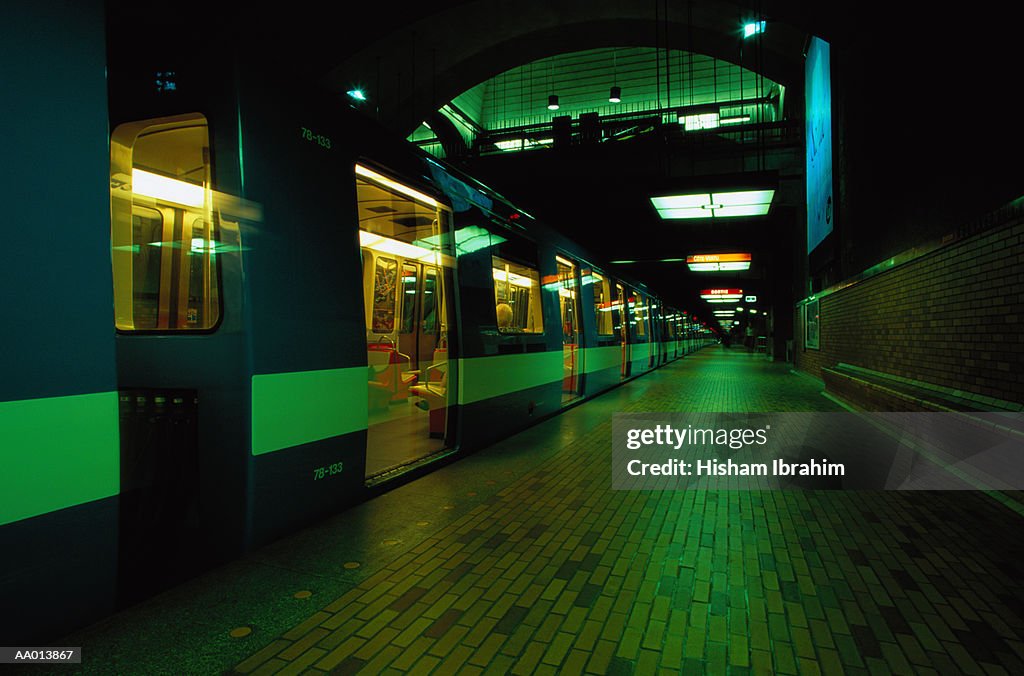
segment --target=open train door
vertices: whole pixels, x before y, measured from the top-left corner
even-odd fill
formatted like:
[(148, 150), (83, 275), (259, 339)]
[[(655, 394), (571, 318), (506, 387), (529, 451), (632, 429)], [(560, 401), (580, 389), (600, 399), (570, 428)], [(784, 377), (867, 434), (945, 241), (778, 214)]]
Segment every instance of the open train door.
[(452, 248), (450, 208), (426, 193), (367, 166), (356, 165), (356, 172), (367, 345), (368, 427), (365, 478), (369, 484), (379, 483), (451, 450), (455, 446), (452, 409), (457, 400), (457, 379), (449, 348), (454, 323), (453, 278), (455, 260)]

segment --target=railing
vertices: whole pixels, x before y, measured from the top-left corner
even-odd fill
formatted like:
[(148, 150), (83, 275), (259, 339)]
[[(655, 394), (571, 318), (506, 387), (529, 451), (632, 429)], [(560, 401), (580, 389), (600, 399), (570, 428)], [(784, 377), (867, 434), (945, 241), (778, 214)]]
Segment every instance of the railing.
[[(476, 138), (472, 152), (477, 155), (490, 155), (511, 151), (538, 150), (618, 141), (655, 134), (674, 144), (680, 144), (697, 151), (725, 145), (733, 148), (737, 145), (756, 145), (766, 148), (798, 145), (803, 142), (803, 122), (787, 120), (775, 122), (738, 124), (697, 131), (685, 131), (676, 121), (665, 123), (663, 115), (647, 113), (609, 116), (595, 120), (575, 119), (561, 127), (557, 124), (537, 124), (486, 132)], [(514, 144), (512, 148), (502, 147), (506, 144)]]

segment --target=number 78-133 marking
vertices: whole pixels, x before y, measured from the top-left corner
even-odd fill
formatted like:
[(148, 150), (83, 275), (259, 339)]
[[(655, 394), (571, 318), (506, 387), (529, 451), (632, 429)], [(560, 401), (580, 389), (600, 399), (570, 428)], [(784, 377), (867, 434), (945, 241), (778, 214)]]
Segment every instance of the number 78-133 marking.
[(313, 473), (313, 479), (318, 480), (341, 473), (343, 470), (343, 462), (339, 462), (327, 466), (314, 468)]
[(308, 141), (317, 143), (317, 144), (326, 149), (331, 149), (331, 142), (330, 138), (322, 135), (313, 133), (311, 129), (304, 127), (300, 127), (300, 131), (301, 137)]

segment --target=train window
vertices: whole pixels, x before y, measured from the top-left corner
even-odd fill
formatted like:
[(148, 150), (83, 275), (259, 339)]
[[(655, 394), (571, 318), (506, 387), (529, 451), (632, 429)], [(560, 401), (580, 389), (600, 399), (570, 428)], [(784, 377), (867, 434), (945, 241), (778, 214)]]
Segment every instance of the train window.
[[(441, 249), (447, 243), (448, 209), (429, 196), (362, 165), (356, 165), (356, 177), (361, 248), (364, 258), (372, 258), (375, 262), (373, 280), (364, 277), (368, 339), (377, 341), (382, 334), (395, 341), (398, 335), (412, 335), (424, 330), (428, 318), (433, 332), (438, 330), (436, 317), (429, 317), (440, 299), (425, 300), (425, 295), (440, 296), (436, 281), (438, 266), (450, 268), (455, 264), (452, 257)], [(424, 281), (424, 270), (433, 270), (433, 282)]]
[(498, 330), (503, 333), (543, 333), (543, 321), (540, 297), (540, 278), (538, 270), (534, 267), (519, 263), (497, 256), (492, 256), (496, 315)]
[(614, 328), (620, 332), (622, 341), (625, 342), (625, 337), (628, 332), (628, 319), (626, 310), (627, 306), (627, 298), (625, 288), (620, 284), (616, 284), (616, 299), (613, 304), (614, 316), (617, 323)]
[(422, 323), (424, 332), (429, 333), (436, 333), (437, 329), (437, 306), (438, 288), (437, 269), (432, 267), (427, 267), (424, 272), (424, 276), (422, 296)]
[(577, 286), (576, 273), (576, 265), (570, 261), (556, 255), (556, 285), (559, 298), (560, 312), (562, 324), (564, 341), (574, 343), (578, 340), (579, 324), (577, 305), (578, 297), (576, 290)]
[(608, 279), (595, 271), (591, 271), (589, 276), (592, 281), (596, 319), (597, 335), (614, 335), (612, 314), (613, 304), (610, 287), (610, 283)]
[(198, 113), (122, 124), (113, 131), (111, 142), (111, 236), (116, 328), (126, 331), (205, 330), (215, 327), (220, 317), (216, 224), (212, 198), (209, 138), (206, 119)]
[(629, 304), (633, 311), (634, 315), (634, 323), (636, 327), (636, 335), (641, 336), (646, 335), (646, 309), (643, 296), (639, 294), (635, 294), (635, 296), (631, 296)]
[(395, 310), (397, 289), (396, 281), (398, 265), (394, 259), (381, 256), (377, 256), (375, 261), (372, 309), (372, 321), (371, 330), (375, 333), (393, 333), (395, 324)]
[(401, 286), (399, 296), (402, 308), (402, 317), (400, 333), (408, 334), (413, 332), (415, 324), (415, 316), (418, 279), (418, 268), (416, 264), (405, 262), (402, 267)]

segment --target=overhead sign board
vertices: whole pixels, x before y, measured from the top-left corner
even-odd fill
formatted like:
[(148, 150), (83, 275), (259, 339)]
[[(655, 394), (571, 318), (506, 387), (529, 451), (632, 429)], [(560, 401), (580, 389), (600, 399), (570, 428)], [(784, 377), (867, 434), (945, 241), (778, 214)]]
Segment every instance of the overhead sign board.
[(751, 254), (747, 253), (717, 253), (713, 254), (698, 254), (687, 256), (686, 263), (719, 262), (738, 262), (745, 261), (749, 262), (751, 259)]
[(711, 303), (731, 303), (738, 302), (743, 297), (743, 293), (742, 289), (724, 288), (711, 288), (709, 289), (703, 289), (700, 294), (701, 298)]
[(688, 267), (691, 271), (740, 271), (749, 269), (751, 262), (751, 253), (714, 253), (712, 254), (696, 254), (688, 256), (686, 260)]

